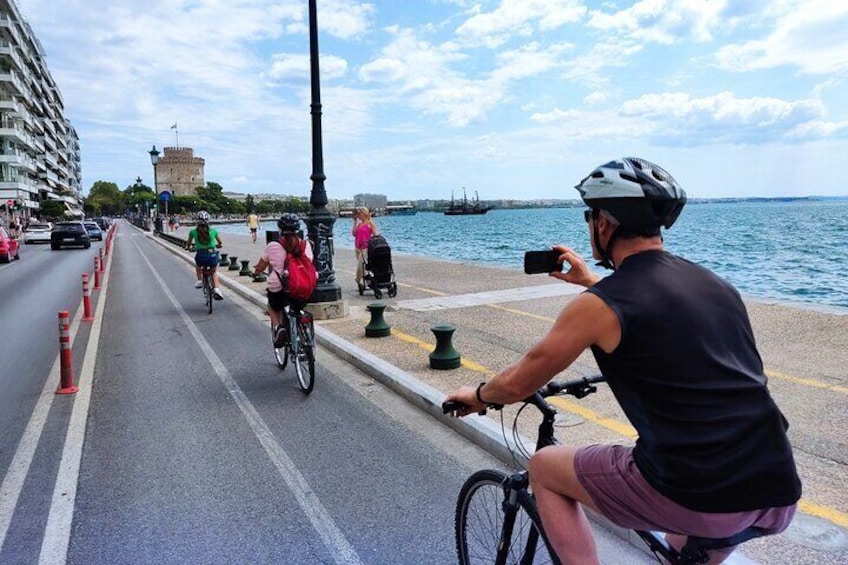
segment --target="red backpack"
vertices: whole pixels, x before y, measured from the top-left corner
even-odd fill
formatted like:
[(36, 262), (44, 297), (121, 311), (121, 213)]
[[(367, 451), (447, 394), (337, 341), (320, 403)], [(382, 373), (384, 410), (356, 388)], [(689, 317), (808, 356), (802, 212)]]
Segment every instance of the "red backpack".
[[(312, 261), (305, 253), (307, 242), (301, 240), (295, 250), (287, 252), (284, 269), (288, 273), (288, 277), (280, 277), (284, 292), (292, 299), (303, 302), (307, 301), (314, 291), (317, 284), (317, 272)], [(285, 248), (284, 242), (280, 239), (279, 243)]]

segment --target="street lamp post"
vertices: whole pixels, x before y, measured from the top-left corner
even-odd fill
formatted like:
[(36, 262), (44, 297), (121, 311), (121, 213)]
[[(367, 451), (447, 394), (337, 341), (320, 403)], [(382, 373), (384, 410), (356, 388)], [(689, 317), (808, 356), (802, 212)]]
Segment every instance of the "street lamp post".
[(326, 208), (328, 201), (324, 184), (326, 178), (323, 169), (320, 87), (316, 0), (308, 0), (309, 20), (311, 92), (312, 140), (312, 159), (313, 171), (311, 176), (312, 186), (310, 197), (310, 208), (305, 221), (309, 238), (312, 242), (314, 253), (314, 263), (319, 275), (318, 283), (311, 302), (336, 302), (341, 300), (341, 288), (335, 281), (335, 273), (333, 267), (333, 225), (336, 217)]
[(158, 166), (160, 152), (156, 148), (154, 144), (152, 149), (148, 152), (150, 156), (152, 165), (154, 170), (154, 191), (156, 195), (156, 227), (157, 231), (162, 231), (162, 219), (159, 215), (159, 195), (157, 171), (157, 164)]

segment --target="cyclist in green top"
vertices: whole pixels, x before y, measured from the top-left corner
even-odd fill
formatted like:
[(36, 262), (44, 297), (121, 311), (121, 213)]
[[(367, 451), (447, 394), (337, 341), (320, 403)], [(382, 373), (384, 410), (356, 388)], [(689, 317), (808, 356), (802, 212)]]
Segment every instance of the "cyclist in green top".
[(223, 295), (219, 287), (219, 280), (216, 268), (219, 263), (218, 248), (222, 247), (222, 242), (217, 230), (209, 227), (210, 214), (205, 211), (199, 211), (196, 217), (197, 226), (189, 232), (186, 246), (189, 250), (194, 246), (196, 250), (195, 262), (196, 266), (196, 279), (195, 288), (202, 288), (201, 273), (201, 267), (208, 267), (212, 269), (213, 287), (213, 293), (216, 300), (223, 300)]

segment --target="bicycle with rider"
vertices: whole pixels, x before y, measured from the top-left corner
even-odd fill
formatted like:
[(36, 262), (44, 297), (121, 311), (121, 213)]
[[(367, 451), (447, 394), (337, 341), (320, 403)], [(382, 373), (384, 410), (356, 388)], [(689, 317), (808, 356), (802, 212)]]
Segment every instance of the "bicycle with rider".
[(223, 295), (220, 289), (217, 268), (219, 261), (218, 248), (222, 247), (222, 241), (217, 230), (210, 227), (209, 222), (211, 218), (207, 211), (199, 211), (196, 216), (196, 227), (189, 232), (186, 247), (190, 249), (196, 249), (195, 262), (196, 279), (195, 288), (202, 289), (202, 267), (212, 269), (213, 289), (213, 294), (216, 300), (223, 300)]
[[(297, 251), (304, 242), (300, 228), (300, 219), (295, 213), (285, 213), (278, 219), (277, 224), (280, 234), (280, 239), (267, 244), (254, 268), (253, 274), (254, 278), (270, 267), (271, 271), (267, 285), (268, 312), (273, 328), (278, 328), (279, 332), (275, 337), (275, 345), (280, 346), (284, 343), (287, 324), (283, 323), (282, 314), (286, 306), (302, 309), (305, 303), (291, 298), (284, 287), (284, 280), (288, 274), (286, 270), (286, 261), (288, 254)], [(313, 260), (313, 252), (310, 240), (306, 240), (303, 253), (309, 260)]]
[[(564, 307), (550, 331), (518, 361), (478, 387), (463, 387), (447, 396), (465, 405), (459, 417), (482, 410), (489, 403), (506, 404), (521, 401), (573, 363), (586, 348), (591, 350), (618, 403), (639, 434), (635, 445), (550, 446), (537, 451), (531, 458), (528, 474), (547, 536), (563, 563), (599, 563), (594, 541), (582, 507), (588, 506), (624, 528), (665, 532), (669, 543), (679, 550), (690, 536), (724, 539), (753, 526), (771, 535), (788, 528), (802, 490), (786, 431), (788, 424), (770, 394), (746, 309), (737, 290), (713, 272), (665, 251), (660, 229), (673, 226), (684, 206), (687, 196), (674, 179), (659, 166), (639, 158), (622, 158), (599, 166), (576, 186), (587, 208), (585, 215), (594, 258), (613, 273), (603, 279), (591, 271), (573, 248), (556, 246), (563, 269), (550, 275), (587, 288)], [(721, 563), (734, 549), (710, 550), (710, 563)]]

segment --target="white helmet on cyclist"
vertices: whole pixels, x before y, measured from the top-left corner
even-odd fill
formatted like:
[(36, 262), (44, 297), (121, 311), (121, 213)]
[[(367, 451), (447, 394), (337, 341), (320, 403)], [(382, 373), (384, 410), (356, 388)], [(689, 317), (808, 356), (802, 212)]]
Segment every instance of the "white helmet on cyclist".
[(205, 211), (199, 211), (196, 216), (196, 220), (198, 224), (206, 224), (210, 221), (211, 217), (209, 213)]
[(594, 211), (602, 210), (614, 219), (618, 226), (610, 238), (605, 249), (601, 248), (595, 223), (595, 241), (602, 258), (602, 265), (612, 269), (611, 254), (612, 243), (622, 228), (631, 234), (642, 235), (658, 235), (660, 227), (670, 228), (675, 222), (687, 201), (686, 193), (668, 172), (657, 165), (643, 159), (632, 157), (623, 157), (606, 163), (596, 168), (575, 187), (579, 191), (584, 203)]

